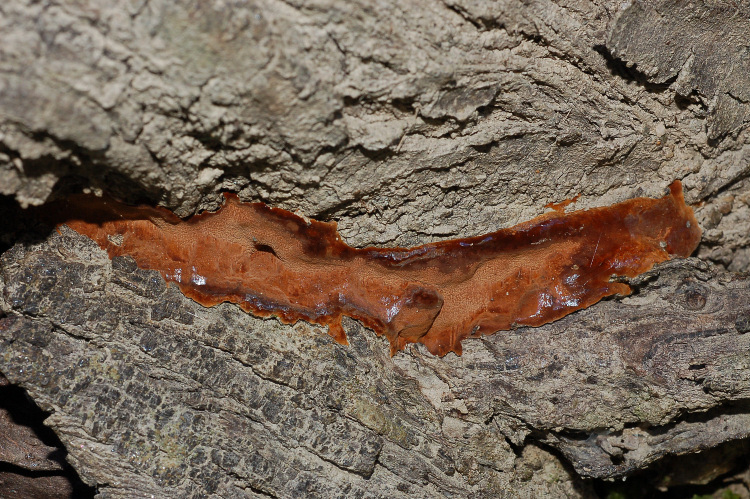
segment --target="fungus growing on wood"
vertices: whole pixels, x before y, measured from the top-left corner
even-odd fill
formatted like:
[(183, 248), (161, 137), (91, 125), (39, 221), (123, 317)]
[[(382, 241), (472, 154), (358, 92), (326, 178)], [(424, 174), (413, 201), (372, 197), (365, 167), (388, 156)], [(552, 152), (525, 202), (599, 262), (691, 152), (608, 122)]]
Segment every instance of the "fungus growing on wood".
[(672, 257), (689, 257), (702, 237), (692, 209), (685, 204), (679, 180), (670, 185), (670, 193), (660, 199), (636, 198), (607, 207), (563, 213), (561, 209), (486, 235), (431, 243), (412, 248), (352, 248), (340, 238), (335, 223), (307, 220), (288, 211), (256, 203), (241, 203), (235, 194), (225, 194), (225, 205), (217, 212), (206, 212), (183, 220), (164, 208), (129, 206), (112, 200), (82, 195), (69, 198), (58, 209), (58, 220), (92, 239), (111, 256), (130, 255), (141, 268), (157, 270), (187, 296), (207, 307), (228, 301), (259, 317), (277, 316), (284, 324), (303, 320), (327, 326), (332, 337), (341, 344), (348, 343), (341, 322), (343, 316), (353, 317), (389, 340), (393, 354), (411, 343), (423, 343), (431, 353), (442, 356), (449, 352), (462, 353), (461, 340), (524, 325), (537, 327), (595, 303), (607, 296), (630, 294), (630, 287), (612, 276), (633, 277)]

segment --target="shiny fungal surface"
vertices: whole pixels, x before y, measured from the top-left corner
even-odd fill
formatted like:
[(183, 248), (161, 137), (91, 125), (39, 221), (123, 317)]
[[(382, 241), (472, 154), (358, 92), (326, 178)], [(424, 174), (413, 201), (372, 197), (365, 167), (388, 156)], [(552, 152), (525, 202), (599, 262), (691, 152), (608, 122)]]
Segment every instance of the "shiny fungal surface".
[(334, 223), (307, 220), (288, 211), (256, 203), (242, 203), (234, 194), (225, 194), (225, 205), (215, 213), (206, 212), (183, 220), (163, 208), (129, 206), (108, 199), (89, 196), (72, 196), (55, 209), (54, 219), (91, 238), (111, 256), (130, 255), (141, 268), (158, 270), (167, 282), (174, 282), (185, 295), (207, 307), (228, 301), (259, 317), (277, 316), (284, 324), (303, 320), (327, 326), (332, 337), (344, 345), (347, 341), (341, 322), (343, 315), (355, 318), (389, 340), (393, 354), (411, 343), (423, 343), (431, 353), (442, 356), (450, 352), (461, 354), (461, 340), (507, 329), (520, 325), (539, 326), (593, 304), (610, 294), (628, 295), (631, 290), (627, 284), (611, 280), (613, 276), (635, 276), (672, 257), (688, 257), (700, 241), (701, 233), (691, 208), (684, 203), (680, 181), (672, 182), (669, 194), (659, 199), (637, 198), (607, 207), (565, 213), (555, 204), (556, 211), (506, 229), (480, 236), (431, 243), (413, 248), (352, 248), (342, 241)]

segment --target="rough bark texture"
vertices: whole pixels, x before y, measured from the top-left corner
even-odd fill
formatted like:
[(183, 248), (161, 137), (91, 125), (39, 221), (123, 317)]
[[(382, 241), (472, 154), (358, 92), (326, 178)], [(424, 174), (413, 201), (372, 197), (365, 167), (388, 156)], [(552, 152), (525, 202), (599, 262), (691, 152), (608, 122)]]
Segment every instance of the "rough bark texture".
[(750, 227), (750, 11), (734, 2), (624, 2), (342, 1), (171, 2), (167, 0), (46, 2), (14, 0), (0, 3), (0, 188), (22, 206), (42, 204), (55, 192), (80, 187), (107, 191), (126, 200), (159, 203), (183, 215), (218, 206), (222, 189), (338, 223), (350, 245), (406, 245), (489, 232), (542, 213), (544, 204), (581, 194), (580, 209), (641, 195), (658, 196), (672, 179), (682, 179), (705, 234), (696, 259), (666, 264), (638, 281), (636, 296), (606, 302), (539, 329), (524, 328), (465, 343), (463, 356), (433, 357), (417, 346), (390, 359), (386, 343), (354, 321), (346, 323), (352, 346), (335, 345), (318, 327), (253, 318), (230, 304), (204, 309), (125, 257), (111, 261), (89, 240), (67, 230), (32, 237), (28, 225), (11, 228), (12, 209), (4, 209), (0, 271), (0, 371), (52, 414), (46, 421), (68, 447), (68, 461), (104, 498), (139, 495), (465, 497), (594, 495), (586, 478), (622, 477), (683, 455), (711, 449), (717, 463), (699, 478), (671, 473), (669, 485), (704, 482), (731, 469), (750, 434), (750, 280)]

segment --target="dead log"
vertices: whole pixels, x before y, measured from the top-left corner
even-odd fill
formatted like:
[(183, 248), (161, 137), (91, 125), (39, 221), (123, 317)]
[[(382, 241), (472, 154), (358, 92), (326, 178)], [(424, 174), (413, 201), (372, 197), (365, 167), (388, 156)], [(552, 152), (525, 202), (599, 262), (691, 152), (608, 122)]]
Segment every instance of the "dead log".
[[(149, 1), (49, 3), (12, 0), (0, 5), (0, 193), (5, 195), (0, 226), (0, 371), (52, 414), (46, 421), (67, 447), (70, 464), (104, 497), (161, 496), (496, 496), (541, 495), (584, 497), (595, 493), (592, 479), (626, 477), (711, 448), (718, 464), (701, 481), (727, 472), (741, 458), (748, 427), (748, 286), (750, 215), (749, 93), (748, 12), (734, 2), (596, 2), (366, 2), (185, 2)], [(342, 235), (350, 245), (408, 245), (490, 232), (543, 213), (545, 205), (581, 194), (577, 209), (643, 196), (658, 197), (678, 177), (705, 233), (695, 259), (664, 264), (634, 283), (636, 295), (607, 301), (540, 328), (522, 328), (465, 343), (463, 356), (433, 357), (418, 346), (390, 358), (386, 343), (355, 321), (345, 323), (352, 345), (338, 346), (318, 327), (257, 319), (228, 304), (204, 309), (125, 257), (111, 261), (91, 242), (71, 232), (42, 232), (24, 222), (14, 206), (40, 205), (55, 195), (81, 189), (102, 190), (127, 201), (161, 204), (184, 216), (219, 206), (222, 190), (338, 223)], [(699, 481), (662, 470), (674, 479), (669, 485)]]

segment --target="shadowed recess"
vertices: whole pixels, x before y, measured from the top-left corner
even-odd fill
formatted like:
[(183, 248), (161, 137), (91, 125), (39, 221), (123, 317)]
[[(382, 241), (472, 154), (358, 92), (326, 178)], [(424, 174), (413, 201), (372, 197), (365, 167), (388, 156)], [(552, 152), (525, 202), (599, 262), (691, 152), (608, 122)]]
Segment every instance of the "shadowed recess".
[(481, 236), (431, 243), (412, 248), (353, 248), (340, 239), (336, 224), (305, 219), (288, 211), (256, 203), (242, 203), (234, 194), (225, 194), (225, 205), (216, 212), (207, 212), (183, 220), (164, 208), (128, 206), (109, 199), (82, 195), (69, 198), (48, 210), (53, 219), (92, 239), (111, 256), (130, 255), (141, 268), (157, 270), (187, 296), (207, 307), (228, 301), (259, 317), (277, 316), (284, 324), (303, 320), (327, 326), (338, 343), (348, 343), (340, 321), (344, 315), (355, 318), (389, 340), (392, 355), (410, 343), (423, 343), (432, 354), (461, 353), (461, 340), (520, 326), (539, 326), (593, 304), (612, 294), (629, 295), (629, 285), (611, 280), (613, 276), (633, 277), (672, 257), (689, 257), (700, 241), (701, 233), (691, 208), (685, 204), (680, 181), (672, 182), (669, 194), (659, 199), (638, 198), (602, 208), (564, 213), (559, 210), (506, 229)]

